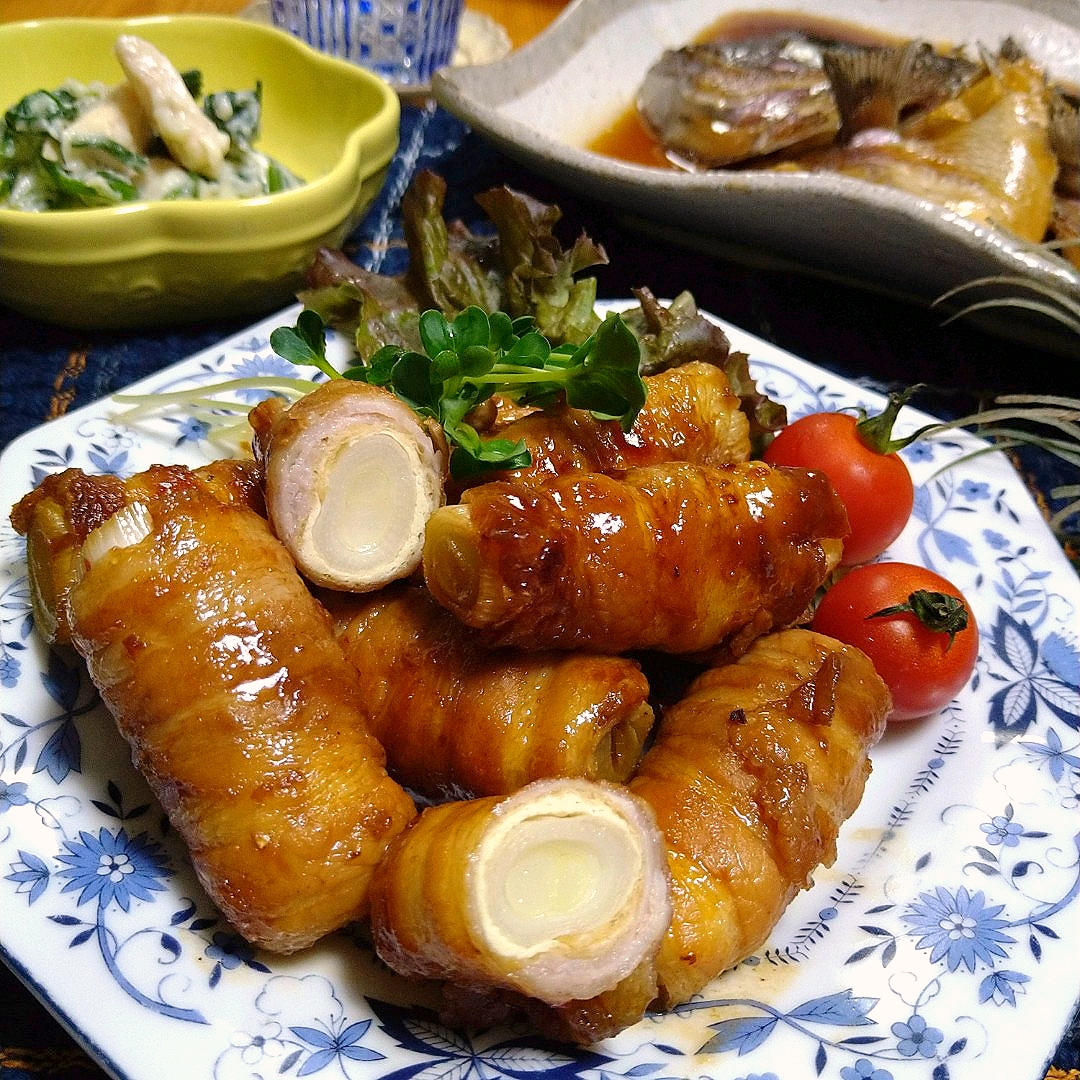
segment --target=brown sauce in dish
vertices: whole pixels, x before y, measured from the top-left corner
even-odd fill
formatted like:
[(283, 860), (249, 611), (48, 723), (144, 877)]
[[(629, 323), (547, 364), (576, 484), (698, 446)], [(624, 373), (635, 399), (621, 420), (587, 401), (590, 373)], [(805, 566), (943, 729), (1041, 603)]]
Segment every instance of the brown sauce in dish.
[[(843, 20), (795, 12), (750, 10), (726, 15), (702, 31), (690, 44), (699, 44), (711, 41), (733, 41), (790, 30), (798, 30), (820, 37), (857, 44), (893, 44), (905, 40), (900, 36), (894, 36)], [(670, 161), (662, 146), (641, 120), (635, 106), (631, 105), (610, 125), (589, 141), (585, 148), (601, 155), (630, 163), (679, 171), (686, 170)]]
[(898, 44), (906, 40), (904, 36), (890, 34), (852, 22), (826, 16), (816, 16), (805, 13), (776, 10), (778, 11), (742, 11), (725, 15), (702, 31), (692, 43), (697, 44), (713, 41), (733, 41), (794, 30), (798, 30), (813, 36), (835, 41), (866, 45)]
[(631, 105), (614, 122), (586, 145), (588, 149), (602, 155), (631, 163), (673, 170), (678, 168), (668, 158), (660, 142), (646, 127), (639, 116), (636, 106)]

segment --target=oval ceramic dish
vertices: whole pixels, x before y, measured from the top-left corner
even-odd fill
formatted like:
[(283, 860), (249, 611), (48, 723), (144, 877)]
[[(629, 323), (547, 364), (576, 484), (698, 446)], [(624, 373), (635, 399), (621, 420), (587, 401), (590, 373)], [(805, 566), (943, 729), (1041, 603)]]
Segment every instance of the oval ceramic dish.
[(0, 107), (7, 109), (29, 91), (56, 88), (67, 78), (116, 84), (124, 77), (112, 53), (117, 36), (132, 32), (156, 44), (179, 70), (200, 69), (206, 90), (249, 90), (262, 82), (263, 116), (257, 147), (305, 180), (303, 187), (265, 197), (133, 203), (107, 208), (36, 212), (0, 208), (0, 302), (27, 316), (80, 328), (122, 328), (269, 312), (289, 303), (318, 245), (339, 246), (381, 187), (398, 139), (399, 102), (393, 90), (369, 71), (321, 55), (282, 31), (246, 20), (209, 15), (133, 19), (53, 19), (0, 26)]
[[(771, 10), (822, 16), (820, 0), (575, 0), (543, 34), (501, 61), (483, 66), (443, 70), (435, 75), (432, 88), (439, 102), (513, 157), (578, 193), (615, 206), (645, 226), (697, 248), (754, 263), (779, 261), (922, 302), (931, 302), (954, 288), (989, 275), (1010, 275), (1080, 303), (1080, 271), (1058, 256), (1001, 232), (963, 219), (927, 201), (884, 186), (834, 174), (739, 171), (689, 173), (626, 163), (586, 149), (631, 106), (646, 72), (664, 50), (688, 44), (723, 17), (740, 11)], [(1073, 0), (1030, 0), (1025, 4), (980, 0), (831, 0), (826, 14), (832, 19), (943, 44), (984, 45), (995, 51), (1009, 34), (1054, 77), (1080, 86), (1080, 6)], [(1011, 309), (994, 327), (1017, 335), (1025, 314)], [(1025, 327), (1022, 336), (1057, 338), (1041, 321)], [(1075, 353), (1075, 336), (1066, 345)]]

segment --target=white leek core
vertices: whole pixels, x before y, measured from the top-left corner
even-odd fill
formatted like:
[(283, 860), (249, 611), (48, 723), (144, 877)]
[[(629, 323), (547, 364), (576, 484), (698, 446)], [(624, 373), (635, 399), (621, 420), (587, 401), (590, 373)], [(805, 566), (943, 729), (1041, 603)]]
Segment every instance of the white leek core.
[(88, 534), (82, 546), (82, 555), (87, 568), (92, 566), (111, 550), (134, 546), (153, 534), (153, 522), (148, 508), (143, 502), (135, 502), (120, 509)]
[(304, 575), (318, 585), (346, 591), (367, 592), (409, 575), (420, 565), (426, 521), (443, 502), (446, 456), (441, 430), (434, 432), (408, 405), (383, 388), (348, 380), (334, 380), (323, 384), (285, 410), (267, 401), (254, 409), (249, 418), (255, 433), (254, 450), (264, 470), (267, 512), (274, 529)]
[(430, 512), (440, 495), (434, 484), (429, 493), (419, 489), (415, 479), (426, 474), (417, 442), (407, 442), (391, 430), (375, 430), (344, 446), (326, 462), (320, 480), (320, 499), (312, 505), (298, 545), (316, 565), (321, 559), (335, 567), (336, 573), (347, 579), (364, 579), (381, 571), (387, 560), (386, 552), (415, 548)]
[(578, 779), (534, 783), (501, 804), (470, 857), (469, 898), (471, 931), (480, 949), (513, 973), (514, 980), (525, 993), (550, 1001), (587, 998), (606, 990), (633, 971), (666, 930), (670, 914), (663, 849), (650, 813), (622, 788)]
[(613, 813), (577, 812), (570, 809), (550, 814), (532, 814), (525, 820), (507, 820), (486, 837), (478, 878), (478, 898), (489, 945), (502, 955), (522, 957), (555, 947), (610, 921), (641, 871), (641, 853), (626, 821)]

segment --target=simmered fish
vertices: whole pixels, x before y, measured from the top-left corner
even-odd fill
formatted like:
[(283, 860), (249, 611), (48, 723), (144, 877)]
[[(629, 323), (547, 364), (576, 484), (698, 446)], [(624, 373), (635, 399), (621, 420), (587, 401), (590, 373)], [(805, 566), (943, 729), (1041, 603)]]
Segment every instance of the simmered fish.
[(1059, 87), (1053, 87), (1051, 96), (1049, 133), (1051, 145), (1060, 165), (1056, 184), (1058, 193), (1065, 198), (1080, 199), (1080, 98), (1068, 93)]
[(897, 46), (862, 45), (828, 40), (795, 30), (735, 41), (709, 42), (666, 52), (647, 74), (638, 94), (637, 108), (647, 127), (676, 161), (694, 168), (730, 167), (784, 152), (800, 152), (831, 145), (840, 137), (868, 127), (896, 127), (903, 112), (915, 106), (933, 104), (952, 97), (972, 81), (981, 66), (960, 56), (938, 54), (927, 43), (913, 42)]
[(721, 167), (757, 158), (794, 146), (823, 146), (831, 143), (839, 129), (839, 116), (821, 60), (821, 49), (804, 34), (792, 33), (735, 42), (714, 42), (667, 51), (648, 73), (637, 97), (638, 112), (668, 153), (694, 167)]
[(837, 172), (897, 188), (949, 209), (967, 219), (1002, 228), (1034, 243), (1043, 240), (1051, 219), (1057, 162), (1050, 143), (1050, 95), (1044, 74), (1029, 60), (1022, 57), (1015, 60), (998, 59), (989, 72), (956, 98), (904, 121), (895, 136), (870, 133), (827, 151), (803, 155), (794, 162), (794, 167)]
[(758, 37), (693, 45), (665, 53), (644, 78), (637, 99), (638, 114), (674, 166), (690, 169), (749, 168), (839, 173), (907, 192), (968, 220), (1005, 230), (1033, 243), (1057, 238), (1066, 257), (1078, 262), (1071, 200), (1080, 195), (1080, 125), (1075, 97), (1050, 82), (1049, 76), (1009, 38), (994, 55), (983, 49), (975, 61), (956, 49), (941, 52), (922, 40), (883, 45), (832, 41), (794, 29)]

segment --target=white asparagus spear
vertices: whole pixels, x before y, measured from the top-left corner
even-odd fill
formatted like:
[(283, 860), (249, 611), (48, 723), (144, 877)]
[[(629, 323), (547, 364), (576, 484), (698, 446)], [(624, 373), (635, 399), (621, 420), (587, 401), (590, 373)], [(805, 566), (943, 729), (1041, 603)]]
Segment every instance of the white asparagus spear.
[(120, 35), (115, 45), (115, 54), (151, 122), (153, 129), (165, 143), (174, 159), (186, 168), (210, 179), (219, 177), (230, 143), (229, 137), (214, 124), (199, 107), (184, 83), (182, 77), (167, 57), (148, 41), (133, 35)]
[(102, 139), (109, 140), (134, 154), (145, 154), (150, 145), (152, 134), (150, 119), (142, 108), (137, 94), (131, 84), (125, 82), (110, 88), (97, 105), (89, 109), (64, 129), (61, 138), (63, 158), (68, 162), (81, 161), (92, 167), (106, 165), (115, 166), (115, 159), (96, 148), (94, 142)]

